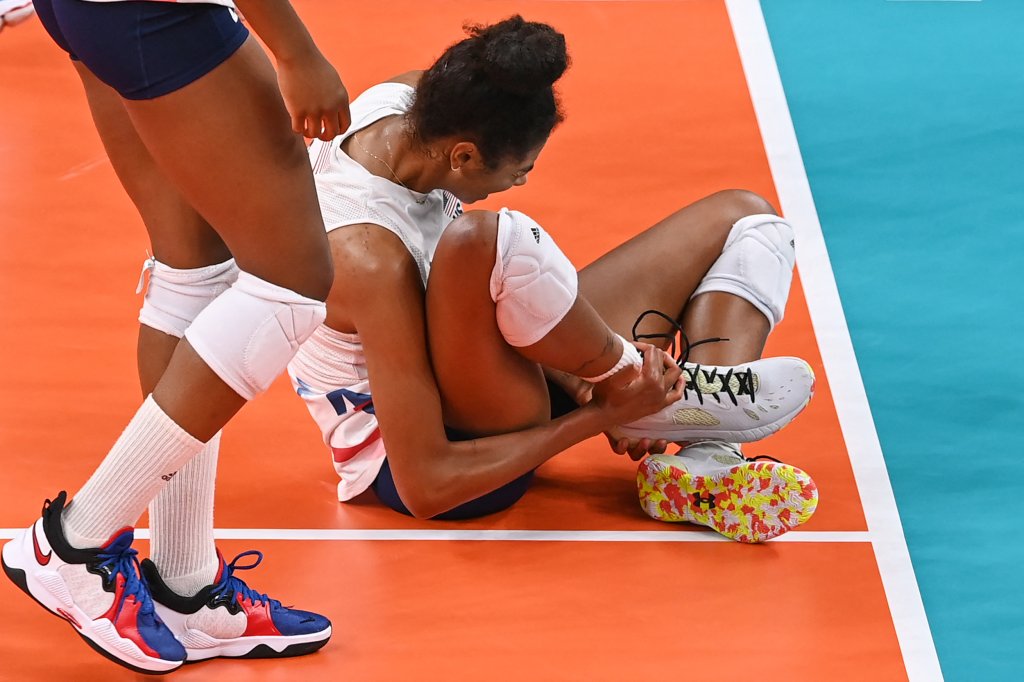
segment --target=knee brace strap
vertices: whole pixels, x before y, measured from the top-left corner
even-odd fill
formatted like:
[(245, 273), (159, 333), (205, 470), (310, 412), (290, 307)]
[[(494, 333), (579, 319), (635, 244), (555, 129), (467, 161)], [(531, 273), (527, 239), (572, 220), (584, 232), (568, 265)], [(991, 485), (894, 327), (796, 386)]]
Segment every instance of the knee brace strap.
[(221, 379), (240, 395), (248, 400), (265, 391), (292, 358), (300, 345), (326, 319), (326, 304), (241, 271), (235, 283), (201, 312), (186, 332), (185, 337), (201, 358)]
[(578, 284), (576, 269), (551, 238), (535, 221), (520, 212), (503, 209), (499, 212), (496, 261), (490, 279), (490, 295), (496, 306), (497, 323), (504, 338), (511, 346), (522, 347), (536, 343), (558, 324), (575, 302)]
[(794, 231), (787, 221), (775, 215), (764, 214), (748, 216), (735, 223), (728, 237), (721, 255), (699, 285), (693, 295), (714, 291), (730, 293), (745, 299), (766, 316), (772, 328), (782, 320), (791, 284), (795, 258)]
[(233, 259), (219, 264), (193, 269), (176, 269), (150, 258), (145, 262), (137, 291), (141, 293), (145, 272), (150, 271), (149, 282), (138, 318), (140, 323), (180, 339), (198, 314), (212, 301), (231, 286), (237, 277), (238, 269)]

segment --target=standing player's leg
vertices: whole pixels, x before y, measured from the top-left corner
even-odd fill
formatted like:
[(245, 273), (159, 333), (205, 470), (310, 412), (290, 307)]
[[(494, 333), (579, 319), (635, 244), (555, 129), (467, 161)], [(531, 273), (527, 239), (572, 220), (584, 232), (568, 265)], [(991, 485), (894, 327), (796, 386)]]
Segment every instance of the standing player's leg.
[[(137, 351), (138, 372), (143, 397), (150, 395), (163, 374), (180, 339), (200, 311), (234, 282), (238, 271), (225, 244), (209, 224), (188, 204), (160, 171), (134, 129), (119, 95), (78, 62), (74, 62), (84, 87), (94, 122), (116, 175), (141, 216), (150, 240), (153, 257), (145, 262), (149, 280), (141, 312)], [(214, 580), (220, 564), (213, 536), (214, 487), (220, 440), (219, 433), (191, 460), (185, 464), (150, 504), (150, 555), (167, 585), (183, 596), (192, 596)]]
[[(688, 352), (695, 390), (724, 387), (737, 379), (708, 371), (708, 367), (752, 363), (760, 357), (768, 334), (781, 319), (788, 295), (795, 255), (792, 229), (782, 219), (774, 219), (775, 211), (767, 201), (749, 192), (726, 190), (684, 208), (588, 266), (580, 274), (580, 288), (614, 328), (626, 331), (645, 310), (656, 309), (677, 320), (692, 343), (713, 337), (729, 340), (698, 345)], [(814, 511), (818, 497), (812, 480), (801, 470), (784, 464), (746, 461), (735, 444), (710, 441), (684, 447), (678, 457), (648, 456), (637, 473), (642, 505), (649, 514), (661, 520), (698, 522), (740, 541), (764, 541), (806, 521)], [(769, 418), (775, 406), (764, 389), (767, 377), (752, 368), (735, 374), (753, 390), (740, 397), (746, 414), (755, 422)], [(675, 327), (664, 319), (649, 315), (637, 330), (641, 334), (675, 333)], [(799, 385), (814, 380), (807, 367), (805, 377), (793, 377)], [(783, 391), (799, 391), (780, 376)]]
[[(77, 27), (101, 14), (113, 21), (139, 22), (138, 12), (190, 12), (186, 22), (160, 23), (163, 28), (192, 27), (192, 18), (221, 27), (204, 35), (232, 35), (231, 41), (213, 45), (211, 54), (225, 62), (206, 61), (211, 71), (173, 92), (152, 94), (152, 109), (164, 113), (162, 134), (150, 127), (149, 151), (162, 145), (178, 175), (161, 167), (170, 182), (182, 189), (182, 177), (194, 173), (206, 179), (181, 192), (187, 202), (203, 211), (205, 197), (247, 173), (254, 182), (235, 187), (231, 199), (246, 207), (234, 218), (218, 213), (224, 243), (239, 250), (252, 269), (200, 313), (188, 329), (189, 341), (175, 345), (168, 368), (107, 458), (64, 514), (64, 493), (45, 508), (43, 518), (4, 548), (4, 567), (10, 577), (50, 610), (69, 619), (97, 650), (127, 667), (147, 671), (167, 671), (181, 664), (185, 651), (155, 615), (147, 586), (134, 571), (131, 527), (146, 505), (189, 459), (196, 455), (245, 401), (266, 388), (308, 334), (324, 317), (324, 300), (332, 279), (330, 259), (302, 143), (291, 131), (272, 68), (243, 28), (233, 28), (226, 9), (209, 7), (175, 8), (146, 4), (102, 6), (91, 3), (60, 2), (61, 17), (46, 3), (44, 23), (60, 46), (69, 48), (61, 28)], [(322, 617), (290, 610), (249, 589), (231, 573), (241, 566), (222, 564), (217, 583), (208, 588), (199, 607), (209, 606), (211, 593), (223, 589), (225, 607), (239, 598), (261, 614), (269, 604), (273, 632), (220, 633), (233, 641), (230, 649), (205, 646), (207, 655), (253, 655), (269, 648), (270, 655), (287, 655), (319, 648), (330, 635), (330, 624)], [(90, 567), (124, 581), (124, 591), (108, 597), (94, 593)], [(135, 62), (94, 53), (95, 63), (128, 67)], [(117, 50), (118, 43), (88, 40), (79, 45), (88, 50)], [(224, 135), (229, 148), (208, 141), (226, 128), (238, 136)], [(249, 164), (268, 164), (270, 173), (249, 172)], [(65, 524), (80, 541), (77, 547), (63, 536)], [(182, 130), (190, 119), (202, 121), (197, 129)], [(115, 618), (103, 616), (112, 598)], [(195, 145), (194, 135), (207, 141), (207, 146)], [(293, 199), (301, 209), (288, 210)], [(126, 100), (126, 110), (139, 103)], [(192, 153), (191, 168), (183, 159)]]

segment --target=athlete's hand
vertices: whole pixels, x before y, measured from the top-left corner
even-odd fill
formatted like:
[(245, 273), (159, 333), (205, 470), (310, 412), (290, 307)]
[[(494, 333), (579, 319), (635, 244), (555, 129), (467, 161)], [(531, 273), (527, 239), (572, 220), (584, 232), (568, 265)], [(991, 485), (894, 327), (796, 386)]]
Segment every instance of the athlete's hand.
[(636, 344), (643, 354), (643, 362), (640, 368), (628, 367), (593, 387), (592, 400), (602, 411), (608, 420), (608, 427), (633, 421), (654, 413), (680, 399), (684, 385), (681, 369), (667, 352), (648, 344)]
[(291, 119), (292, 129), (308, 138), (318, 138), (328, 142), (347, 129), (350, 124), (349, 101), (348, 93), (337, 72), (323, 56), (317, 53), (312, 58), (294, 62), (278, 62), (278, 79), (281, 92)]
[(544, 374), (547, 379), (561, 388), (572, 398), (577, 405), (582, 406), (590, 402), (594, 385), (574, 375), (562, 371), (547, 367), (543, 367)]
[(604, 432), (612, 451), (620, 455), (627, 455), (634, 461), (639, 461), (649, 454), (664, 454), (670, 442), (663, 439), (652, 439), (648, 438), (632, 439), (616, 434), (614, 430)]

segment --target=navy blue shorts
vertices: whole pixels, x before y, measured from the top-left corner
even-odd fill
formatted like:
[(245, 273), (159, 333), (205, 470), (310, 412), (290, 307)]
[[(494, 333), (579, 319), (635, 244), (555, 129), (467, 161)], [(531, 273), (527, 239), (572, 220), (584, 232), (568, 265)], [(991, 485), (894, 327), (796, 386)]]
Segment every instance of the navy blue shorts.
[(102, 81), (113, 88), (125, 99), (138, 100), (153, 99), (177, 90), (199, 79), (225, 61), (244, 43), (249, 33), (234, 11), (226, 7), (212, 4), (181, 4), (170, 2), (131, 1), (119, 2), (92, 2), (85, 0), (35, 0), (36, 12), (51, 38), (74, 59), (80, 61)]
[[(433, 518), (440, 520), (461, 520), (477, 518), (506, 510), (518, 501), (527, 491), (533, 480), (532, 471), (487, 494), (456, 507)], [(385, 459), (381, 470), (371, 486), (381, 502), (393, 509), (407, 515), (411, 514), (401, 499), (395, 485), (389, 462)], [(551, 417), (555, 419), (577, 409), (578, 405), (563, 389), (549, 382), (548, 387), (551, 403)], [(467, 440), (473, 437), (447, 428), (449, 440)]]

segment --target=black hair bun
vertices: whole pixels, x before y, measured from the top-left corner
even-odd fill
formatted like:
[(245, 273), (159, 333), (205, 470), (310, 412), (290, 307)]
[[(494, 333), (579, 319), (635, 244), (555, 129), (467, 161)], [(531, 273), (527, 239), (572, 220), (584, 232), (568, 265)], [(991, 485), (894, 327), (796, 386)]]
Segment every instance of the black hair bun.
[(528, 95), (551, 87), (562, 75), (568, 67), (569, 62), (564, 35), (547, 24), (526, 21), (518, 14), (488, 27), (475, 27), (468, 29), (476, 44), (483, 72), (494, 85), (509, 92), (520, 95)]

